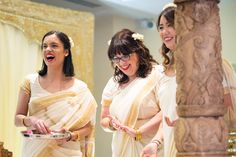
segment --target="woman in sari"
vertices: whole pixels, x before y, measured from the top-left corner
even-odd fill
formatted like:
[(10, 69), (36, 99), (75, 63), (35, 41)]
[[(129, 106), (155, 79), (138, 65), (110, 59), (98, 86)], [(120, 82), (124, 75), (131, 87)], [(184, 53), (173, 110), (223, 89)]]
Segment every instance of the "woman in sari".
[(225, 59), (222, 60), (222, 61), (224, 76), (223, 82), (224, 90), (224, 103), (227, 107), (227, 112), (224, 117), (230, 131), (232, 131), (236, 132), (236, 75), (235, 71), (233, 67), (229, 61)]
[[(164, 138), (164, 157), (175, 157), (177, 152), (175, 145), (174, 136), (174, 126), (178, 117), (176, 111), (176, 88), (177, 86), (175, 72), (175, 66), (174, 53), (176, 48), (176, 44), (175, 40), (176, 36), (176, 31), (174, 27), (174, 21), (176, 5), (171, 3), (166, 5), (163, 10), (160, 14), (157, 21), (157, 27), (160, 37), (163, 42), (161, 50), (162, 55), (164, 58), (163, 64), (164, 68), (162, 75), (158, 81), (159, 87), (158, 94), (160, 102), (160, 107), (162, 111), (163, 116), (163, 120), (162, 124), (163, 126), (163, 130), (158, 130), (157, 133), (153, 139), (143, 150), (140, 157), (157, 157), (156, 152), (160, 146), (158, 142), (154, 142), (160, 140), (160, 138)], [(236, 75), (230, 63), (223, 59), (223, 63), (222, 65), (224, 73), (224, 79), (223, 84), (225, 93), (224, 96), (224, 103), (227, 107), (227, 114), (225, 114), (226, 123), (227, 123), (229, 127), (236, 128), (236, 81)]]
[(174, 140), (174, 133), (173, 126), (175, 121), (178, 117), (176, 111), (176, 88), (177, 86), (176, 81), (176, 77), (174, 63), (175, 65), (174, 58), (174, 53), (176, 46), (175, 40), (176, 36), (176, 32), (174, 28), (174, 15), (176, 6), (172, 3), (166, 6), (160, 14), (157, 20), (157, 28), (161, 38), (163, 42), (161, 49), (161, 53), (164, 59), (162, 64), (164, 68), (163, 67), (162, 75), (158, 81), (159, 87), (158, 94), (160, 102), (160, 107), (162, 111), (163, 117), (162, 125), (164, 130), (158, 131), (156, 135), (150, 144), (146, 146), (141, 155), (143, 157), (147, 157), (151, 154), (156, 157), (155, 153), (160, 145), (155, 141), (160, 141), (160, 137), (164, 139), (164, 157), (172, 157), (176, 156), (176, 150)]
[[(153, 137), (161, 122), (162, 116), (158, 102), (157, 91), (157, 78), (159, 75), (159, 67), (149, 52), (149, 51), (143, 43), (143, 36), (128, 29), (123, 29), (114, 35), (109, 43), (108, 56), (115, 70), (114, 75), (108, 82), (103, 91), (102, 98), (102, 105), (101, 120), (100, 122), (105, 131), (109, 131), (113, 133), (112, 146), (112, 157), (138, 157), (143, 148)], [(161, 154), (161, 151), (157, 153)]]
[(74, 77), (74, 70), (72, 60), (72, 55), (71, 50), (72, 42), (64, 32), (54, 31), (50, 31), (43, 36), (42, 43), (43, 60), (42, 69), (37, 73), (28, 75), (23, 82), (20, 89), (15, 117), (15, 125), (19, 127), (27, 127), (27, 130), (33, 130), (42, 135), (48, 135), (56, 133), (66, 133), (69, 135), (64, 138), (58, 139), (35, 139), (23, 138), (23, 147), (22, 156), (25, 157), (82, 157), (94, 157), (94, 135), (96, 106), (97, 106), (94, 98), (85, 83), (79, 80)]

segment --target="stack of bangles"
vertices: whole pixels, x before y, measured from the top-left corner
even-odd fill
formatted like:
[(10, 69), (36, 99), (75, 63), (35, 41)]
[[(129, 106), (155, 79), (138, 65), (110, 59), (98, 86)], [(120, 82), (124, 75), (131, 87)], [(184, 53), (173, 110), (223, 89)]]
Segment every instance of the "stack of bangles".
[(152, 139), (151, 143), (155, 143), (157, 146), (158, 149), (162, 143), (162, 141), (157, 139), (153, 140)]
[(135, 129), (135, 133), (136, 133), (135, 139), (136, 141), (140, 141), (142, 139), (142, 135), (139, 129)]

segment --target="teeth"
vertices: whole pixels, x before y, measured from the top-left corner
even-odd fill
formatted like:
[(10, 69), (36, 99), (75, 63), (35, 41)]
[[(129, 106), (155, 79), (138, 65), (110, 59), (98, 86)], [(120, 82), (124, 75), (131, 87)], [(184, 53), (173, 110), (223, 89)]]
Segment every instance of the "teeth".
[(45, 57), (49, 60), (56, 58), (52, 55), (48, 55)]
[(49, 57), (46, 58), (48, 59), (53, 59), (55, 57), (51, 56)]

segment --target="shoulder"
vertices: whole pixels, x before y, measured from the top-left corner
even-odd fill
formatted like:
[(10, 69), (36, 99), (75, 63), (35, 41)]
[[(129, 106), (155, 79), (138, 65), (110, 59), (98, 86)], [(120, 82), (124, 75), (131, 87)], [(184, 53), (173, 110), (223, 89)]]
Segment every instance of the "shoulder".
[(104, 89), (103, 90), (103, 94), (108, 93), (110, 94), (108, 95), (113, 95), (113, 93), (115, 93), (118, 89), (119, 85), (114, 79), (114, 77), (113, 77), (109, 78), (109, 79)]
[(119, 86), (119, 83), (116, 81), (115, 81), (114, 77), (110, 77), (104, 89), (105, 90), (113, 90), (111, 91), (116, 90), (117, 90)]
[(26, 75), (24, 79), (20, 85), (21, 89), (23, 89), (26, 94), (30, 95), (31, 93), (31, 87), (35, 82), (38, 76), (38, 74), (36, 73), (32, 73), (34, 74), (30, 74)]
[(74, 78), (74, 86), (81, 88), (88, 88), (87, 84), (83, 81), (76, 78)]
[(39, 75), (38, 73), (31, 73), (33, 74), (29, 74), (25, 76), (24, 81), (24, 82), (28, 82), (33, 83), (35, 82)]
[(26, 79), (30, 79), (37, 78), (39, 74), (37, 73), (31, 73), (33, 74), (29, 74), (25, 76)]
[(233, 67), (231, 63), (229, 62), (231, 61), (226, 60), (228, 59), (222, 58), (222, 64), (223, 68), (225, 68), (232, 69), (233, 71)]
[(162, 77), (163, 73), (164, 75), (164, 66), (162, 65), (155, 65), (153, 66), (153, 70), (152, 74), (153, 72), (156, 76), (157, 77), (159, 78)]
[(163, 73), (164, 71), (164, 66), (161, 64), (157, 64), (159, 65), (154, 65), (154, 69), (158, 72)]

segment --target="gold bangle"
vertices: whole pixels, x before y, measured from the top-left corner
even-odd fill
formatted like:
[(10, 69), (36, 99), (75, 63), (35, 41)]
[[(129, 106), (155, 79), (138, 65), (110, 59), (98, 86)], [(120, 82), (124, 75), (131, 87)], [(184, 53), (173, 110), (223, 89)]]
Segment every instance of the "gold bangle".
[(73, 131), (73, 133), (77, 135), (77, 138), (75, 139), (73, 139), (73, 141), (77, 141), (81, 140), (81, 139), (79, 131)]
[(136, 133), (135, 139), (136, 141), (140, 141), (142, 139), (142, 135), (139, 129), (135, 129), (135, 133)]

